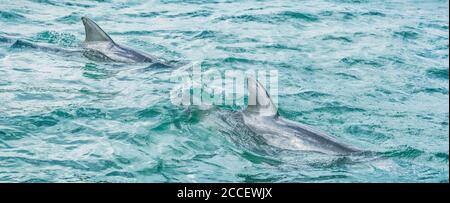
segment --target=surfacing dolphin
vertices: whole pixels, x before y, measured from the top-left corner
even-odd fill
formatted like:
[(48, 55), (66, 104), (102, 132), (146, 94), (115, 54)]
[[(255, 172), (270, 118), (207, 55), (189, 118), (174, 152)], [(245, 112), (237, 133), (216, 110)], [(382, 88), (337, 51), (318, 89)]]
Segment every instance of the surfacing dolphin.
[(72, 56), (77, 54), (81, 54), (90, 59), (95, 61), (106, 62), (135, 63), (148, 63), (152, 65), (149, 67), (175, 67), (179, 61), (172, 61), (166, 62), (165, 60), (159, 59), (143, 52), (115, 43), (108, 34), (107, 34), (92, 20), (86, 17), (81, 18), (85, 28), (85, 40), (81, 45), (81, 47), (65, 48), (56, 47), (32, 42), (26, 40), (4, 37), (0, 36), (0, 42), (7, 42), (16, 41), (9, 47), (14, 48), (31, 48), (39, 50), (53, 52), (69, 56)]
[(282, 118), (279, 114), (277, 108), (272, 101), (267, 91), (257, 80), (249, 78), (248, 81), (248, 101), (254, 101), (252, 105), (248, 105), (247, 109), (241, 112), (241, 117), (244, 124), (252, 131), (256, 134), (263, 137), (267, 144), (283, 149), (306, 151), (312, 151), (330, 154), (347, 154), (361, 151), (359, 150), (344, 144), (340, 143), (332, 137), (324, 133), (302, 124)]
[(85, 40), (83, 44), (84, 51), (83, 55), (92, 60), (101, 61), (108, 61), (128, 63), (159, 63), (163, 65), (168, 65), (163, 62), (159, 60), (154, 57), (147, 54), (118, 44), (113, 41), (110, 36), (99, 27), (95, 22), (90, 19), (86, 17), (81, 18), (85, 28)]

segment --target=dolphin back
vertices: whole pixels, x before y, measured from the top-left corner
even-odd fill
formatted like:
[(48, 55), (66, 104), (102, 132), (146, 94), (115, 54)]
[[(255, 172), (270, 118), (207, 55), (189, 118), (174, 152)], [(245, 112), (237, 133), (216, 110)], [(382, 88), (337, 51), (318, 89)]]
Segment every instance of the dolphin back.
[(341, 143), (331, 136), (327, 134), (299, 123), (281, 118), (276, 107), (267, 91), (260, 82), (252, 78), (248, 78), (248, 97), (249, 103), (246, 110), (244, 112), (244, 122), (255, 133), (266, 137), (265, 139), (270, 143), (275, 146), (288, 149), (295, 150), (315, 151), (330, 154), (344, 154), (358, 152), (359, 150)]

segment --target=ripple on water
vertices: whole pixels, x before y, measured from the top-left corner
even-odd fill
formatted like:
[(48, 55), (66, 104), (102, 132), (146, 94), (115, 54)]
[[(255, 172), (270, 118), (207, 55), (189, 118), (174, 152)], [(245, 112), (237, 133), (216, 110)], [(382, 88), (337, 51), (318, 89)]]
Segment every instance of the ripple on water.
[(364, 137), (365, 140), (375, 142), (381, 142), (386, 141), (392, 138), (392, 136), (388, 134), (380, 132), (381, 126), (371, 125), (351, 125), (347, 127), (346, 127), (345, 131), (350, 134), (354, 135), (356, 137)]
[(352, 41), (350, 38), (342, 36), (335, 36), (329, 35), (324, 37), (323, 36), (322, 40), (326, 40), (339, 41), (349, 43), (353, 42)]
[(283, 177), (279, 177), (267, 176), (270, 174), (266, 173), (250, 174), (246, 174), (242, 173), (241, 174), (237, 174), (237, 177), (242, 178), (242, 181), (248, 183), (252, 183), (271, 182), (279, 182), (282, 178)]
[(75, 46), (79, 44), (80, 42), (75, 35), (68, 33), (64, 33), (53, 31), (45, 31), (37, 34), (34, 38), (36, 40), (52, 44), (57, 44), (63, 46)]
[(362, 108), (355, 107), (343, 105), (330, 105), (332, 106), (327, 106), (316, 108), (312, 111), (315, 112), (322, 112), (334, 114), (341, 114), (355, 112), (365, 112), (366, 110)]
[(438, 152), (440, 153), (435, 153), (434, 156), (437, 160), (438, 159), (444, 163), (448, 164), (449, 162), (449, 154), (447, 153), (442, 153)]
[(72, 12), (71, 14), (61, 17), (57, 18), (56, 21), (59, 22), (67, 24), (76, 24), (80, 23), (80, 20), (83, 15), (83, 14), (76, 12)]
[(75, 113), (76, 117), (81, 118), (106, 118), (107, 116), (107, 111), (106, 113), (103, 109), (90, 107), (80, 107), (75, 110)]
[(182, 17), (192, 18), (195, 17), (208, 17), (212, 15), (213, 13), (213, 11), (209, 10), (197, 10), (197, 11), (182, 13), (170, 15), (165, 15), (165, 17), (173, 18)]
[(335, 74), (341, 77), (346, 79), (361, 80), (361, 78), (355, 75), (347, 73), (337, 73)]
[(319, 21), (319, 17), (313, 14), (307, 13), (298, 12), (288, 11), (284, 11), (286, 12), (282, 12), (279, 14), (280, 16), (290, 18), (304, 21), (309, 22), (314, 22)]
[(6, 22), (11, 22), (17, 23), (18, 21), (22, 21), (26, 20), (26, 17), (22, 15), (15, 12), (4, 11), (0, 10), (0, 20)]
[(168, 12), (169, 11), (155, 11), (151, 12), (147, 12), (133, 13), (126, 13), (125, 15), (130, 17), (134, 17), (151, 18), (156, 17), (164, 14)]
[(27, 136), (28, 136), (26, 132), (20, 130), (9, 128), (2, 128), (0, 125), (0, 141), (6, 145), (5, 141), (16, 140), (23, 138)]
[(383, 13), (378, 11), (368, 11), (370, 12), (366, 12), (362, 13), (362, 15), (369, 16), (377, 16), (384, 17), (387, 15)]
[(398, 37), (404, 40), (414, 40), (419, 38), (419, 33), (418, 33), (414, 31), (396, 31), (395, 33), (394, 31), (394, 36)]
[(138, 118), (153, 118), (157, 117), (161, 115), (161, 112), (158, 110), (154, 108), (148, 108), (137, 112), (136, 114)]
[(365, 65), (377, 68), (383, 66), (383, 64), (375, 60), (371, 59), (365, 59), (354, 57), (344, 57), (346, 58), (342, 58), (340, 61), (350, 66), (359, 65)]
[(448, 80), (449, 78), (449, 69), (447, 68), (431, 68), (426, 71), (426, 74), (431, 78), (439, 79), (444, 80)]
[(396, 149), (388, 151), (382, 153), (384, 157), (391, 158), (398, 158), (413, 159), (418, 157), (425, 153), (424, 151), (408, 146), (404, 145), (399, 147)]
[(415, 89), (411, 92), (414, 93), (429, 93), (427, 94), (439, 93), (444, 95), (448, 95), (449, 91), (448, 88), (434, 87), (427, 87), (423, 88)]

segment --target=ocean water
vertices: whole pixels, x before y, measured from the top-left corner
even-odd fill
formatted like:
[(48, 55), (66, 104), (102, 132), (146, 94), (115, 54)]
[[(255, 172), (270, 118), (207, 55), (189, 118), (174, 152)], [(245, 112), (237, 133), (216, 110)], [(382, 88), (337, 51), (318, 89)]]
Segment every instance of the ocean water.
[[(85, 1), (45, 0), (0, 1), (0, 182), (449, 182), (449, 2), (445, 0), (411, 1), (363, 0), (280, 1), (276, 0), (195, 0), (125, 1), (107, 0)], [(95, 62), (82, 56), (36, 49), (29, 45), (16, 41), (69, 49), (75, 48), (85, 39), (81, 16), (91, 17), (117, 42), (146, 52), (165, 60), (200, 61), (203, 69), (232, 70), (279, 70), (279, 111), (282, 117), (309, 125), (328, 133), (336, 139), (368, 152), (342, 156), (279, 149), (275, 150), (239, 129), (233, 121), (225, 122), (223, 118), (237, 109), (222, 107), (207, 110), (173, 105), (168, 96), (175, 85), (171, 80), (173, 69), (151, 68), (145, 64), (130, 64)]]

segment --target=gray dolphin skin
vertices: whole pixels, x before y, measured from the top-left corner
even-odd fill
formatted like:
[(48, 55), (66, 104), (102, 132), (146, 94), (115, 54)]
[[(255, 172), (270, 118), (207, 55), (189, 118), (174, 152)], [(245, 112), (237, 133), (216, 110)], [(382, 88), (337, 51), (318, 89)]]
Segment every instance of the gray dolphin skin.
[(85, 40), (83, 44), (84, 51), (83, 55), (92, 60), (99, 61), (107, 61), (127, 63), (159, 63), (164, 64), (164, 62), (160, 61), (153, 57), (147, 54), (115, 43), (108, 34), (101, 29), (95, 22), (90, 19), (86, 17), (81, 18), (85, 28)]
[(289, 120), (280, 117), (277, 109), (266, 90), (257, 80), (248, 78), (248, 94), (249, 104), (246, 110), (242, 112), (243, 123), (252, 131), (256, 134), (261, 136), (266, 140), (267, 144), (283, 149), (320, 152), (327, 154), (347, 154), (361, 151), (359, 150), (338, 142), (336, 139), (324, 133), (311, 128), (311, 127)]

